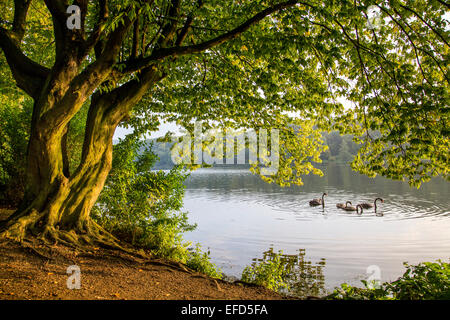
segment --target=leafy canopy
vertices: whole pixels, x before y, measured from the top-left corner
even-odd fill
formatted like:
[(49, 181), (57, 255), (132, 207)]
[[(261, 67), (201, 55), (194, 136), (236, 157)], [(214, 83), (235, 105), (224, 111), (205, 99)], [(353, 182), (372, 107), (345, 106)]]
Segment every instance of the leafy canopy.
[[(354, 135), (356, 141), (364, 145), (351, 165), (355, 170), (370, 176), (380, 174), (389, 178), (406, 180), (417, 186), (434, 176), (441, 175), (449, 180), (449, 94), (448, 90), (449, 28), (445, 16), (450, 6), (441, 0), (339, 1), (301, 1), (245, 0), (223, 1), (113, 0), (90, 2), (86, 8), (84, 33), (100, 33), (100, 43), (129, 21), (135, 21), (121, 43), (121, 49), (110, 77), (98, 90), (114, 90), (139, 77), (144, 69), (151, 66), (161, 71), (162, 78), (134, 108), (131, 116), (122, 124), (142, 130), (156, 129), (161, 121), (173, 121), (188, 129), (192, 129), (194, 121), (204, 121), (204, 127), (271, 129), (280, 129), (280, 169), (275, 176), (266, 177), (267, 181), (281, 184), (302, 183), (301, 175), (311, 173), (321, 174), (312, 164), (324, 149), (317, 130), (337, 130)], [(51, 18), (42, 1), (32, 3), (27, 35), (22, 46), (28, 56), (45, 66), (51, 66), (55, 49), (51, 37)], [(0, 12), (1, 23), (8, 27), (13, 19), (12, 1), (2, 1), (11, 5)], [(159, 41), (167, 28), (174, 28), (177, 36)], [(97, 58), (92, 49), (85, 61), (86, 65)], [(370, 5), (381, 19), (373, 20), (369, 11)]]

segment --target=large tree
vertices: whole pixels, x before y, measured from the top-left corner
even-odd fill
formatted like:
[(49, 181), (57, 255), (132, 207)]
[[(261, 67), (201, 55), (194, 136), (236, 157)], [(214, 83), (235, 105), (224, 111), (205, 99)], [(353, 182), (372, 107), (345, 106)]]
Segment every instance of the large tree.
[[(354, 169), (371, 176), (379, 174), (417, 184), (439, 174), (448, 178), (449, 123), (448, 90), (449, 28), (444, 16), (450, 6), (442, 0), (341, 1), (295, 0), (196, 0), (73, 0), (0, 0), (0, 46), (18, 87), (30, 97), (34, 103), (27, 157), (27, 186), (22, 204), (3, 227), (2, 237), (23, 239), (30, 230), (43, 238), (75, 243), (93, 240), (110, 245), (114, 240), (88, 217), (111, 167), (112, 140), (116, 127), (121, 123), (143, 128), (156, 127), (161, 120), (174, 121), (190, 129), (193, 120), (203, 120), (207, 126), (262, 129), (280, 128), (281, 163), (277, 174), (265, 179), (282, 184), (291, 183), (301, 184), (301, 175), (309, 172), (320, 173), (310, 162), (317, 161), (322, 149), (318, 131), (324, 129), (354, 134), (364, 145), (353, 164)], [(70, 171), (67, 140), (70, 123), (83, 108), (88, 108), (83, 145), (79, 164)], [(72, 3), (80, 8), (81, 28), (68, 28), (67, 21), (72, 14), (66, 10)]]

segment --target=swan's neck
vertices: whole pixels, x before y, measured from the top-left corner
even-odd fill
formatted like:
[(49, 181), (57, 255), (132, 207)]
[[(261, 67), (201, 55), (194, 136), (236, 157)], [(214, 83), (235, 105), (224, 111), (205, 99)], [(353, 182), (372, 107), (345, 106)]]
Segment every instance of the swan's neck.
[(376, 213), (377, 207), (377, 201), (379, 200), (383, 200), (380, 198), (376, 198), (374, 202), (374, 209)]

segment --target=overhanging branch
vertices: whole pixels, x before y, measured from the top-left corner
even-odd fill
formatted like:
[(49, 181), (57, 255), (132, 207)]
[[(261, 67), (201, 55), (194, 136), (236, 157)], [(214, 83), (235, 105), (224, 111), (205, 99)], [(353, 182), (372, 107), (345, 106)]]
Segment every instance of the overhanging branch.
[(4, 53), (9, 66), (16, 81), (17, 85), (33, 98), (35, 98), (39, 88), (49, 74), (50, 70), (44, 67), (27, 57), (18, 46), (16, 39), (13, 39), (10, 32), (0, 27), (0, 47)]
[(16, 42), (20, 42), (22, 39), (25, 33), (25, 27), (27, 14), (31, 3), (31, 0), (15, 0), (14, 3), (14, 18), (12, 31), (12, 35), (14, 39)]
[(256, 24), (268, 16), (276, 12), (297, 5), (295, 4), (302, 3), (298, 1), (287, 1), (268, 8), (260, 12), (242, 24), (230, 31), (215, 38), (199, 44), (187, 46), (177, 46), (166, 48), (162, 48), (156, 49), (149, 57), (138, 59), (128, 62), (124, 72), (134, 72), (146, 67), (152, 63), (171, 56), (178, 56), (203, 52), (208, 49), (234, 39), (238, 37), (252, 26)]

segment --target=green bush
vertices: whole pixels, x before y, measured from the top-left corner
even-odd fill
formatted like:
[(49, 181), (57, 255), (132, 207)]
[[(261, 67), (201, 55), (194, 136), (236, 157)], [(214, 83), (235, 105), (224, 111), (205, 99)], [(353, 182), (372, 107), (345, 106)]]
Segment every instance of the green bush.
[(450, 263), (446, 263), (439, 260), (436, 263), (426, 262), (413, 266), (405, 263), (406, 270), (402, 277), (395, 281), (382, 284), (379, 289), (367, 289), (367, 282), (362, 281), (366, 288), (360, 288), (351, 286), (347, 284), (342, 284), (340, 288), (336, 288), (332, 294), (326, 297), (329, 299), (358, 300), (384, 300), (388, 299), (399, 300), (450, 300)]
[(255, 261), (249, 266), (244, 269), (242, 275), (242, 281), (263, 286), (278, 292), (301, 298), (309, 296), (317, 296), (325, 294), (323, 270), (325, 263), (323, 259), (316, 264), (306, 259), (306, 250), (300, 249), (298, 253), (293, 255), (285, 254), (282, 251), (276, 252), (271, 248), (263, 253), (263, 258)]
[[(5, 80), (1, 78), (1, 67), (0, 70), (0, 173), (0, 205), (6, 205), (14, 207), (18, 206), (23, 196), (26, 183), (26, 167), (27, 151), (32, 113), (33, 111), (33, 101), (19, 92), (8, 90), (1, 90)], [(67, 144), (69, 164), (72, 171), (78, 166), (81, 156), (81, 152), (85, 131), (83, 119), (87, 116), (87, 108), (84, 107), (70, 123)]]
[(250, 266), (248, 266), (243, 270), (241, 280), (244, 282), (260, 285), (272, 290), (277, 291), (281, 289), (287, 289), (288, 285), (284, 278), (284, 265), (281, 259), (280, 255), (274, 255), (269, 259), (262, 261), (258, 264), (255, 263)]
[(29, 137), (29, 123), (31, 122), (32, 106), (32, 101), (19, 96), (14, 96), (19, 100), (14, 100), (9, 96), (0, 93), (0, 99), (2, 102), (0, 105), (0, 197), (0, 204), (6, 205), (17, 206), (23, 195), (26, 176), (26, 163), (27, 145)]
[(386, 290), (392, 293), (396, 299), (406, 300), (428, 300), (432, 299), (441, 300), (450, 300), (450, 263), (445, 263), (439, 260), (437, 263), (425, 262), (415, 266), (412, 266), (405, 263), (406, 271), (401, 278), (391, 283), (386, 283)]
[(93, 217), (106, 229), (122, 240), (128, 242), (134, 246), (151, 250), (157, 256), (187, 264), (191, 268), (215, 277), (220, 277), (218, 272), (210, 261), (208, 254), (202, 254), (199, 247), (192, 248), (191, 243), (183, 241), (182, 235), (186, 232), (194, 230), (196, 226), (188, 223), (187, 213), (182, 211), (184, 191), (184, 182), (188, 175), (181, 167), (176, 166), (169, 171), (155, 171), (151, 169), (158, 157), (151, 151), (151, 143), (139, 140), (137, 136), (129, 135), (114, 146), (112, 169), (93, 211)]
[(214, 278), (221, 279), (222, 275), (219, 269), (215, 265), (211, 263), (209, 258), (210, 252), (202, 252), (201, 247), (198, 243), (194, 248), (190, 248), (188, 251), (187, 256), (185, 263), (188, 267), (199, 272), (206, 274)]

